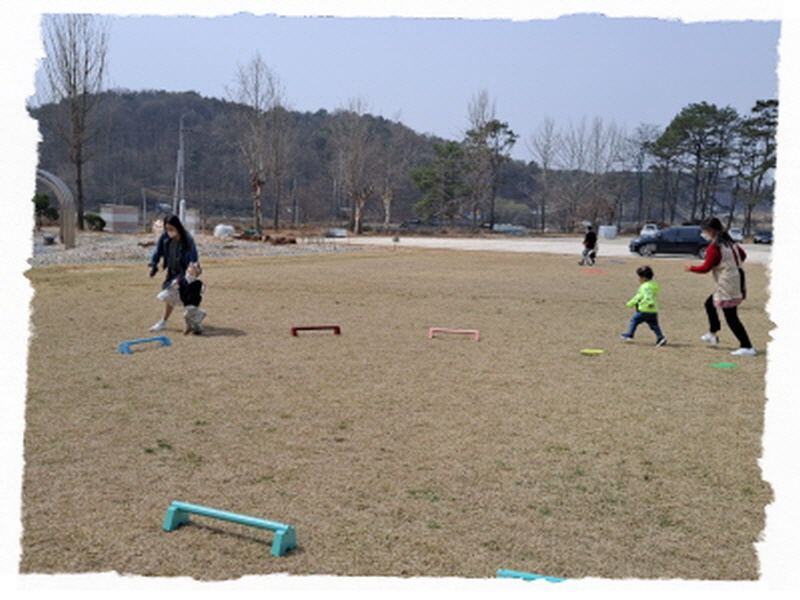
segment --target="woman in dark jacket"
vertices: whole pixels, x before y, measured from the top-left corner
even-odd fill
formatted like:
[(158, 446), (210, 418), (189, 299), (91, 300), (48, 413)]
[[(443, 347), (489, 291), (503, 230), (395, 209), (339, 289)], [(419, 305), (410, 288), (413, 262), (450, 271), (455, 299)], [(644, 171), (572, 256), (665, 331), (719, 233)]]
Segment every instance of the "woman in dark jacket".
[(164, 221), (164, 231), (160, 236), (149, 263), (151, 278), (157, 273), (159, 260), (163, 260), (163, 267), (167, 272), (159, 298), (165, 300), (165, 312), (163, 318), (150, 328), (151, 331), (159, 331), (166, 328), (166, 323), (172, 312), (175, 305), (180, 304), (180, 298), (175, 294), (170, 294), (171, 284), (174, 280), (184, 275), (189, 264), (198, 262), (198, 255), (194, 239), (185, 229), (178, 216), (170, 215)]

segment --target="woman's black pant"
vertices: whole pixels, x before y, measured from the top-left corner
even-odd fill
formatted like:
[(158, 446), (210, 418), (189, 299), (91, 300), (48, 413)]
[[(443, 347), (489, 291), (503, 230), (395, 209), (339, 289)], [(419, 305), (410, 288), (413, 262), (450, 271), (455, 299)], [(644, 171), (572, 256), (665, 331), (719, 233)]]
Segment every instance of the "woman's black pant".
[[(738, 340), (742, 348), (752, 348), (751, 342), (745, 328), (739, 319), (737, 312), (737, 306), (722, 308), (723, 313), (727, 324)], [(713, 303), (713, 294), (706, 299), (705, 308), (708, 318), (710, 332), (715, 333), (721, 329), (721, 325), (716, 308)]]

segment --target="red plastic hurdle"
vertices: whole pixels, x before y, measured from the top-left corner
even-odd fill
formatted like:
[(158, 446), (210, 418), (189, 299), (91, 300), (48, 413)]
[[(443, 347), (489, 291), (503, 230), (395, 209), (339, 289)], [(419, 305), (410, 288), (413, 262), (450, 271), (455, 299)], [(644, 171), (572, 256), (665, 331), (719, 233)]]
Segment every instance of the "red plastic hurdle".
[(335, 335), (341, 335), (341, 330), (340, 326), (332, 325), (334, 326), (297, 326), (291, 328), (291, 335), (296, 337), (298, 331), (317, 330), (332, 330)]
[(459, 329), (437, 328), (429, 328), (428, 337), (430, 339), (434, 338), (435, 333), (462, 334), (473, 335), (476, 342), (480, 340), (480, 334), (478, 330), (464, 329)]

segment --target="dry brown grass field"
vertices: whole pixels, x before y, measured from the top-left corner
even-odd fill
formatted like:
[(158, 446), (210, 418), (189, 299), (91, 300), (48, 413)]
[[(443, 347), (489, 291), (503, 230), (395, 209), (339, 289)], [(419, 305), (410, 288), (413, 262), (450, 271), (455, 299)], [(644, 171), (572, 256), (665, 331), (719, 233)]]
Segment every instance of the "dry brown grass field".
[[(758, 579), (756, 548), (772, 493), (758, 466), (764, 420), (765, 351), (771, 325), (765, 311), (768, 272), (761, 264), (748, 267), (750, 296), (739, 312), (760, 354), (753, 358), (733, 358), (734, 339), (725, 327), (718, 348), (700, 342), (706, 326), (702, 303), (712, 287), (712, 278), (683, 272), (683, 259), (599, 260), (597, 273), (583, 273), (572, 256), (389, 249), (313, 256), (204, 260), (206, 335), (184, 336), (178, 311), (166, 331), (174, 345), (138, 344), (130, 356), (117, 352), (119, 342), (148, 336), (163, 307), (155, 298), (160, 278), (148, 279), (145, 264), (103, 264), (36, 268), (27, 272), (34, 289), (25, 436), (21, 573), (117, 572), (131, 575), (230, 579), (253, 574), (491, 578), (499, 568), (567, 578), (667, 578), (713, 580)], [(163, 514), (174, 499), (295, 525), (299, 547), (278, 558), (270, 556), (271, 532), (198, 516), (174, 532), (162, 531)], [(635, 268), (648, 262), (662, 286), (661, 321), (670, 344), (659, 349), (645, 326), (630, 344), (619, 340), (631, 313), (624, 305), (638, 287)], [(428, 338), (428, 327), (479, 329), (481, 341), (454, 334)], [(328, 331), (290, 333), (291, 326), (341, 325), (339, 337)], [(580, 354), (584, 348), (604, 349), (597, 357)], [(718, 362), (733, 362), (735, 369), (713, 368)]]

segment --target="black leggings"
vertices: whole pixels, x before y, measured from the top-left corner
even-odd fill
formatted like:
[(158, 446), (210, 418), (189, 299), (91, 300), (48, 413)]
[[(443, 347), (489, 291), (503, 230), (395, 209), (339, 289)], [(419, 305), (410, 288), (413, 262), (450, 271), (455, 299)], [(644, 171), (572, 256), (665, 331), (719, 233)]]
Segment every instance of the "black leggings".
[[(752, 348), (751, 342), (745, 328), (739, 319), (737, 312), (737, 306), (722, 308), (723, 313), (727, 324), (738, 340), (742, 348)], [(716, 308), (713, 303), (713, 295), (708, 297), (705, 303), (705, 308), (708, 318), (710, 332), (715, 334), (721, 329), (721, 325)]]

